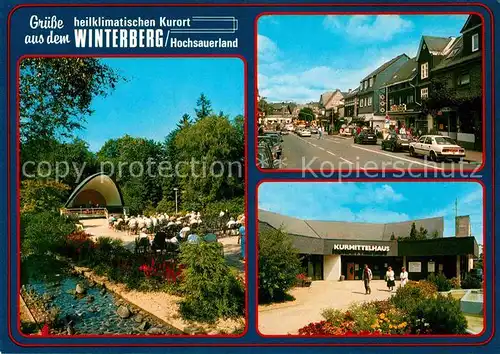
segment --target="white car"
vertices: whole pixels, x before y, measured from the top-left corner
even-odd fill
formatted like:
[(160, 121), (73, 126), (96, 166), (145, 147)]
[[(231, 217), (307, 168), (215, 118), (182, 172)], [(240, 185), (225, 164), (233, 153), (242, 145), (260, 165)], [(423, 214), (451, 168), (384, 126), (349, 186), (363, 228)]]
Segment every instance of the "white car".
[(302, 137), (311, 137), (311, 131), (308, 129), (301, 129), (303, 130), (299, 131), (299, 136)]
[(421, 155), (430, 157), (430, 159), (437, 162), (444, 159), (448, 159), (458, 161), (465, 157), (465, 149), (458, 145), (454, 140), (447, 136), (437, 135), (424, 135), (416, 142), (410, 143), (409, 152), (411, 156)]
[(342, 136), (351, 137), (352, 135), (352, 128), (348, 127), (344, 127), (346, 128), (340, 128), (339, 135)]

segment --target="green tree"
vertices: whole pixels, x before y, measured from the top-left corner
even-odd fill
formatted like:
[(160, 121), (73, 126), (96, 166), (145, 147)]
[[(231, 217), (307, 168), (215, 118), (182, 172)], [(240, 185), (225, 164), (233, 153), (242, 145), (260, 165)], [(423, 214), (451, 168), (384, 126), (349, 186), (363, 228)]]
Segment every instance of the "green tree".
[(21, 194), (20, 199), (21, 213), (30, 212), (35, 212), (56, 211), (63, 206), (65, 199), (68, 197), (70, 188), (69, 186), (60, 182), (52, 181), (47, 181), (32, 179), (34, 180), (25, 180), (21, 182)]
[(86, 117), (92, 113), (91, 104), (94, 97), (99, 96), (106, 96), (122, 78), (100, 60), (93, 58), (29, 58), (21, 61), (20, 65), (19, 96), (19, 101), (21, 145), (31, 141), (43, 142), (47, 139), (61, 137), (72, 137), (75, 130), (82, 128)]
[(174, 141), (179, 160), (182, 164), (180, 170), (179, 186), (182, 191), (183, 201), (187, 209), (203, 209), (207, 203), (219, 200), (231, 199), (244, 194), (243, 165), (244, 147), (241, 143), (243, 138), (239, 129), (226, 118), (215, 116), (210, 116), (196, 122), (191, 126), (178, 132)]
[(181, 119), (177, 124), (177, 129), (181, 129), (189, 127), (192, 123), (191, 118), (189, 115), (190, 114), (184, 114)]
[(197, 118), (197, 120), (200, 120), (209, 116), (213, 113), (212, 107), (211, 105), (211, 101), (202, 93), (198, 99), (197, 102), (197, 107), (195, 110)]
[(298, 252), (293, 246), (290, 236), (282, 230), (272, 230), (261, 231), (258, 238), (259, 290), (259, 303), (271, 302), (284, 300), (287, 292), (296, 283), (296, 277), (300, 272), (301, 268), (301, 264)]
[(312, 109), (308, 107), (305, 107), (301, 109), (298, 115), (298, 118), (301, 120), (307, 121), (311, 121), (315, 119), (315, 115)]
[(417, 235), (416, 224), (413, 222), (411, 226), (411, 228), (410, 232), (409, 237), (411, 240), (415, 240), (417, 239)]

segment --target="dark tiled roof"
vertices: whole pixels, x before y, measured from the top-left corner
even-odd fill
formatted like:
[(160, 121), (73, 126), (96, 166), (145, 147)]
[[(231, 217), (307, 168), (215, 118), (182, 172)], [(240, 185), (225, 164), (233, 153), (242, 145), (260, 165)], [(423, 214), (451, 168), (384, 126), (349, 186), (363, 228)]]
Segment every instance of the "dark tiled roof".
[(427, 46), (429, 51), (432, 52), (442, 52), (453, 38), (454, 37), (439, 37), (427, 36), (423, 36), (423, 39)]
[(384, 86), (388, 86), (395, 83), (405, 81), (411, 80), (417, 73), (417, 65), (416, 58), (412, 58), (406, 62), (387, 82), (382, 85)]
[(357, 95), (359, 91), (359, 87), (353, 90), (350, 91), (352, 92), (348, 92), (344, 97), (345, 98), (349, 98), (353, 97)]
[(335, 93), (336, 92), (330, 91), (328, 92), (324, 92), (326, 93), (321, 94), (320, 101), (319, 103), (323, 105), (326, 105), (331, 98)]
[(381, 72), (382, 72), (394, 63), (401, 58), (405, 56), (407, 57), (407, 55), (403, 53), (392, 59), (386, 62), (379, 67), (368, 75), (364, 77), (361, 81), (363, 81), (371, 77), (376, 75)]
[(448, 54), (442, 58), (438, 65), (435, 66), (431, 71), (435, 71), (443, 69), (459, 63), (473, 59), (480, 58), (482, 52), (478, 51), (467, 56), (462, 56), (463, 42), (463, 36), (457, 38), (455, 42), (451, 48)]
[(294, 218), (263, 210), (259, 210), (258, 215), (259, 222), (264, 222), (276, 229), (281, 228), (286, 232), (294, 235), (325, 239), (331, 239), (389, 241), (393, 232), (396, 237), (402, 236), (405, 237), (409, 235), (413, 221), (415, 223), (417, 230), (422, 227), (428, 230), (429, 237), (436, 230), (439, 237), (443, 237), (444, 223), (443, 217), (420, 219), (402, 222), (390, 223), (365, 223), (353, 222), (331, 221), (305, 220)]

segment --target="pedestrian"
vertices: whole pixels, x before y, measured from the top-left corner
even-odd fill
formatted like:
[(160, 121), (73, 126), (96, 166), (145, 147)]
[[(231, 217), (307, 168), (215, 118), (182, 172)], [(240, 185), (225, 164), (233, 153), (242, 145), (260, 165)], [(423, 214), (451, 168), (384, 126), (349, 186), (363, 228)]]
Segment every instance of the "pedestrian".
[(322, 128), (320, 125), (318, 128), (318, 138), (317, 138), (319, 141), (322, 137)]
[(357, 128), (357, 135), (359, 135), (361, 131), (361, 127), (359, 125)]
[(369, 268), (367, 264), (365, 264), (362, 278), (364, 283), (365, 290), (365, 294), (371, 294), (370, 281), (371, 281), (373, 276), (372, 273), (371, 269)]
[(405, 267), (402, 267), (402, 270), (400, 276), (400, 286), (403, 287), (407, 284), (408, 280), (408, 272), (407, 272)]
[(391, 291), (394, 289), (395, 283), (395, 276), (391, 266), (389, 266), (386, 273), (386, 280), (389, 291)]

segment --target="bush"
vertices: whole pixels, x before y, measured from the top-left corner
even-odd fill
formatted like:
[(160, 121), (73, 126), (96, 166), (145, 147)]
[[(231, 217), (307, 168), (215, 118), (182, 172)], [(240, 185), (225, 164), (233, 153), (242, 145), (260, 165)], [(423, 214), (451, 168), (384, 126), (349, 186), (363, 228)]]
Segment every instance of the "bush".
[(431, 273), (426, 280), (436, 285), (437, 288), (439, 292), (443, 292), (450, 291), (452, 288), (452, 283), (449, 279), (448, 280), (444, 274), (437, 274)]
[(55, 212), (45, 212), (37, 213), (21, 213), (21, 246), (23, 257), (32, 254), (36, 254), (40, 255), (57, 251), (64, 244), (66, 236), (75, 231), (75, 226), (71, 221)]
[(482, 283), (480, 279), (469, 274), (466, 274), (461, 283), (462, 290), (463, 289), (478, 289), (482, 288)]
[(412, 333), (417, 334), (451, 334), (466, 334), (467, 325), (467, 321), (463, 313), (461, 312), (459, 300), (454, 299), (451, 295), (445, 296), (438, 294), (436, 297), (427, 299), (421, 302), (421, 305), (415, 309), (410, 315), (411, 321)]
[(281, 230), (269, 230), (260, 233), (258, 242), (259, 254), (259, 302), (262, 303), (278, 301), (284, 301), (287, 291), (296, 284), (296, 276), (301, 272), (301, 264), (298, 252), (293, 246), (290, 238), (286, 233)]
[(437, 288), (434, 284), (427, 281), (414, 282), (410, 281), (406, 286), (398, 288), (395, 295), (388, 301), (396, 307), (407, 313), (411, 313), (420, 306), (422, 301), (437, 296)]
[(244, 286), (231, 271), (224, 260), (221, 243), (210, 243), (202, 242), (198, 244), (182, 244), (180, 259), (185, 268), (183, 272), (184, 281), (181, 288), (186, 297), (180, 304), (180, 311), (183, 318), (189, 320), (195, 320), (205, 322), (214, 322), (219, 318), (243, 316), (244, 308)]
[(450, 281), (453, 289), (459, 289), (461, 286), (461, 284), (458, 278), (454, 277), (455, 278), (451, 278)]

